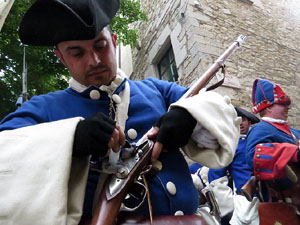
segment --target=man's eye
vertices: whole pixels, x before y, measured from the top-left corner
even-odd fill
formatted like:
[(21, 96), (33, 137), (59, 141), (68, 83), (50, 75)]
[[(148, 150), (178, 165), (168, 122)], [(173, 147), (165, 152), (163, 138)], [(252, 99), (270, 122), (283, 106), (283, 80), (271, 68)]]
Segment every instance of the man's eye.
[(106, 40), (102, 40), (98, 42), (97, 41), (96, 48), (102, 48), (106, 47), (107, 43), (107, 41)]
[(84, 54), (81, 52), (74, 52), (70, 54), (74, 57), (80, 57)]

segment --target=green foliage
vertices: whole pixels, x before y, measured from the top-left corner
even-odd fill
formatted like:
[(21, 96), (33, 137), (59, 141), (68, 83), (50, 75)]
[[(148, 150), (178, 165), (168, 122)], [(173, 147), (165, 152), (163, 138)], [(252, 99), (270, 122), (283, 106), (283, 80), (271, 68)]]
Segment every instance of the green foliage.
[(130, 27), (131, 24), (137, 21), (144, 21), (148, 18), (147, 17), (145, 12), (140, 10), (140, 3), (139, 1), (129, 0), (121, 0), (120, 3), (120, 9), (117, 13), (116, 17), (113, 20), (110, 26), (113, 32), (117, 33), (119, 44), (121, 41), (123, 45), (130, 45), (133, 49), (135, 41), (138, 39), (137, 29), (134, 29)]
[[(0, 105), (0, 120), (6, 115), (16, 109), (15, 103), (18, 97), (22, 92), (23, 51), (24, 47), (18, 36), (18, 28), (22, 17), (34, 0), (16, 0), (13, 5), (0, 32), (0, 94), (1, 98)], [(52, 48), (40, 47), (26, 46), (26, 57), (28, 73), (28, 89), (29, 97), (58, 90), (65, 89), (68, 85), (65, 78), (69, 77), (68, 72), (64, 66), (60, 63), (54, 54)], [(120, 0), (120, 9), (117, 14), (111, 25), (111, 29), (118, 35), (118, 41), (126, 45), (130, 45), (133, 47), (135, 42), (138, 37), (136, 30), (130, 28), (130, 24), (140, 20), (146, 20), (146, 16), (145, 12), (141, 10), (139, 1), (131, 0)]]

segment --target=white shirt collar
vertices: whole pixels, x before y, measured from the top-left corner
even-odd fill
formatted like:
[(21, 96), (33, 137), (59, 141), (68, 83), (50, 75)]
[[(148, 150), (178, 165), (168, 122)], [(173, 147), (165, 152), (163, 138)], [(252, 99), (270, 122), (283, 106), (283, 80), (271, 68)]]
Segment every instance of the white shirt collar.
[[(118, 68), (116, 77), (109, 86), (103, 85), (98, 88), (101, 90), (110, 93), (114, 92), (117, 88), (127, 76), (125, 74), (122, 70)], [(76, 80), (73, 78), (72, 77), (69, 81), (69, 87), (76, 91), (80, 93), (83, 92), (91, 86), (88, 87), (80, 83)]]
[(269, 117), (262, 117), (262, 120), (265, 121), (277, 123), (287, 123), (287, 121), (278, 119), (276, 119)]
[(76, 91), (80, 93), (86, 90), (88, 87), (87, 87), (84, 85), (83, 85), (77, 81), (72, 77), (69, 81), (69, 87)]

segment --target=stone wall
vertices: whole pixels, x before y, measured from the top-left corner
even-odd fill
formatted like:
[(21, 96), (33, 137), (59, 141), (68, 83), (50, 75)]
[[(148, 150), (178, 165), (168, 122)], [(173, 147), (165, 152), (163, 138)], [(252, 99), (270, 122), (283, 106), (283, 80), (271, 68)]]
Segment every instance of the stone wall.
[(148, 14), (148, 21), (136, 24), (141, 37), (137, 44), (137, 48), (133, 52), (133, 72), (130, 79), (143, 79), (149, 76), (157, 77), (156, 64), (168, 46), (172, 45), (179, 74), (179, 83), (185, 86), (189, 86), (206, 71), (209, 67), (241, 33), (247, 37), (245, 42), (226, 62), (227, 74), (234, 80), (234, 87), (224, 85), (216, 90), (231, 97), (234, 105), (241, 106), (249, 110), (251, 109), (251, 94), (252, 84), (255, 78), (264, 78), (280, 84), (286, 93), (290, 95), (293, 101), (290, 113), (289, 120), (292, 125), (300, 129), (300, 97), (299, 93), (300, 79), (300, 43), (299, 39), (300, 33), (300, 7), (297, 0), (263, 0), (185, 0), (141, 0), (141, 4)]

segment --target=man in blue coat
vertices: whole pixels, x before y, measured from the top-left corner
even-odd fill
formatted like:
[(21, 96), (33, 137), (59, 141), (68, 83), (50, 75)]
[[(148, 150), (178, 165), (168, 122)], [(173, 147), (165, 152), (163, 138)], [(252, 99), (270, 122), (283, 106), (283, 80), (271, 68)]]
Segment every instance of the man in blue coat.
[[(198, 193), (193, 184), (186, 161), (179, 150), (180, 146), (194, 160), (217, 167), (226, 166), (232, 159), (237, 142), (239, 121), (229, 98), (213, 92), (204, 92), (186, 100), (177, 101), (188, 89), (173, 83), (151, 78), (141, 81), (131, 81), (121, 70), (117, 69), (116, 54), (116, 36), (110, 32), (108, 25), (118, 9), (119, 0), (99, 1), (37, 0), (26, 13), (20, 25), (20, 39), (24, 44), (42, 46), (55, 46), (54, 52), (71, 74), (70, 87), (65, 90), (34, 97), (23, 104), (21, 108), (5, 117), (0, 123), (0, 141), (7, 137), (11, 141), (15, 133), (23, 140), (24, 146), (15, 146), (25, 148), (39, 137), (19, 135), (23, 131), (27, 133), (33, 129), (36, 133), (40, 129), (47, 131), (47, 127), (60, 127), (55, 130), (63, 140), (71, 140), (70, 152), (61, 154), (63, 160), (68, 159), (64, 154), (72, 155), (71, 161), (65, 160), (72, 165), (71, 170), (61, 171), (72, 177), (73, 167), (79, 159), (91, 156), (95, 159), (107, 157), (114, 152), (118, 153), (125, 144), (125, 140), (131, 143), (136, 142), (154, 126), (148, 138), (156, 138), (151, 161), (159, 165), (159, 173), (148, 181), (153, 211), (153, 215), (173, 215), (194, 214), (198, 205)], [(93, 204), (98, 200), (95, 194), (102, 181), (98, 172), (89, 171), (85, 193), (82, 218), (92, 218)], [(199, 147), (199, 141), (190, 138), (196, 125), (201, 126), (199, 132), (204, 131), (210, 135), (210, 139), (216, 147), (212, 149), (203, 144)], [(50, 138), (55, 133), (49, 132), (49, 142), (39, 140), (38, 155), (53, 144), (52, 152), (59, 154), (59, 141)], [(55, 222), (63, 213), (68, 213), (73, 199), (67, 196), (66, 202), (53, 218)], [(147, 200), (132, 214), (149, 215)], [(45, 171), (48, 176), (57, 164), (61, 165), (60, 160), (33, 172)], [(36, 216), (34, 210), (24, 207), (20, 215), (26, 215), (26, 218)], [(51, 192), (46, 190), (42, 199), (59, 202)], [(64, 189), (63, 193), (69, 195), (71, 186), (69, 181), (68, 189)], [(28, 147), (28, 155), (31, 150), (34, 157), (35, 151), (32, 147)], [(61, 181), (53, 175), (54, 184)], [(79, 208), (75, 221), (81, 216)], [(64, 132), (62, 127), (72, 127)], [(8, 153), (12, 145), (7, 150), (3, 148), (3, 152)], [(15, 201), (11, 201), (12, 207), (15, 207)], [(209, 106), (208, 114), (204, 109)], [(46, 156), (40, 160), (48, 160)], [(12, 218), (9, 213), (6, 218)], [(34, 187), (35, 192), (40, 189)], [(31, 186), (37, 182), (31, 182)]]
[[(256, 79), (253, 84), (252, 99), (254, 113), (259, 113), (262, 121), (254, 126), (249, 133), (247, 143), (247, 161), (250, 167), (253, 169), (256, 179), (266, 181), (270, 185), (277, 190), (284, 190), (289, 189), (295, 180), (290, 175), (294, 173), (287, 173), (289, 167), (288, 163), (292, 162), (297, 163), (299, 160), (299, 145), (300, 131), (292, 127), (288, 123), (288, 112), (291, 106), (291, 99), (282, 89), (279, 85), (265, 79)], [(293, 180), (287, 178), (289, 177)]]

